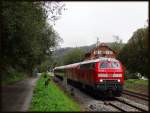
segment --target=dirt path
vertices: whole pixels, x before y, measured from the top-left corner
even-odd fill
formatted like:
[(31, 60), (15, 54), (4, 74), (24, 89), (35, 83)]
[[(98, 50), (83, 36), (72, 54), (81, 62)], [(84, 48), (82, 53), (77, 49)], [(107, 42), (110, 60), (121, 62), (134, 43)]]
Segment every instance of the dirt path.
[(28, 78), (24, 80), (17, 82), (16, 84), (5, 86), (2, 87), (1, 94), (2, 101), (1, 106), (2, 104), (1, 109), (2, 107), (1, 111), (27, 111), (29, 107), (32, 97), (33, 90), (37, 80), (40, 77), (31, 77), (33, 78)]

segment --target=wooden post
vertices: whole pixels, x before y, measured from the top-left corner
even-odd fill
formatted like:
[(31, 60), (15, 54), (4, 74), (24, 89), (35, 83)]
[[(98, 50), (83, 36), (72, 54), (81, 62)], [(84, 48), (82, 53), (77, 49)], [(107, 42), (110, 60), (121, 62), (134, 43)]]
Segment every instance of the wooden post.
[(68, 74), (64, 75), (63, 84), (65, 88), (66, 92), (67, 90), (67, 75)]

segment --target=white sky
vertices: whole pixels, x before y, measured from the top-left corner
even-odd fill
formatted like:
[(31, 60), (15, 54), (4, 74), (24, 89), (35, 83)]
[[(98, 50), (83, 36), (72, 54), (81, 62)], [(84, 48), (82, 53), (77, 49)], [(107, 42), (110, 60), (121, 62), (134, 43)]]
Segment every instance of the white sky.
[(54, 29), (58, 32), (60, 36), (63, 40), (64, 41), (61, 45), (61, 47), (70, 47), (83, 46), (90, 45), (96, 43), (97, 37), (99, 37), (100, 42), (110, 42), (114, 41), (113, 35), (117, 35), (126, 43), (131, 36), (132, 36), (133, 32), (147, 24), (148, 14), (148, 2), (64, 2), (66, 5), (67, 10), (63, 12), (61, 19), (57, 21), (55, 27), (54, 25)]

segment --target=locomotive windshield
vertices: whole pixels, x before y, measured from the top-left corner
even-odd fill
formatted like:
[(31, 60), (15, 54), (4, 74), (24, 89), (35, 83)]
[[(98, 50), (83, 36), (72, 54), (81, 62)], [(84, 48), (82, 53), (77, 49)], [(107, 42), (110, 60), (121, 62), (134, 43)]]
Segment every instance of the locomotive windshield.
[(115, 61), (108, 62), (110, 61), (105, 61), (100, 64), (100, 68), (111, 68), (116, 69), (120, 68), (120, 66), (119, 62), (113, 62)]

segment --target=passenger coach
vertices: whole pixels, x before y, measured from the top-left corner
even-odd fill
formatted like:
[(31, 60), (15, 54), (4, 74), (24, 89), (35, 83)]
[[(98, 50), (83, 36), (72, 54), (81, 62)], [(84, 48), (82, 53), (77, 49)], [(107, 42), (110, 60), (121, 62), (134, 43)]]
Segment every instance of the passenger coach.
[(54, 69), (54, 73), (56, 77), (60, 78), (62, 81), (65, 77), (69, 83), (72, 84), (77, 84), (86, 89), (89, 90), (93, 91), (93, 93), (102, 94), (115, 94), (116, 96), (120, 96), (122, 92), (124, 81), (124, 71), (121, 62), (113, 58), (109, 58), (101, 57), (98, 59), (90, 60), (77, 63), (63, 66), (57, 67)]

